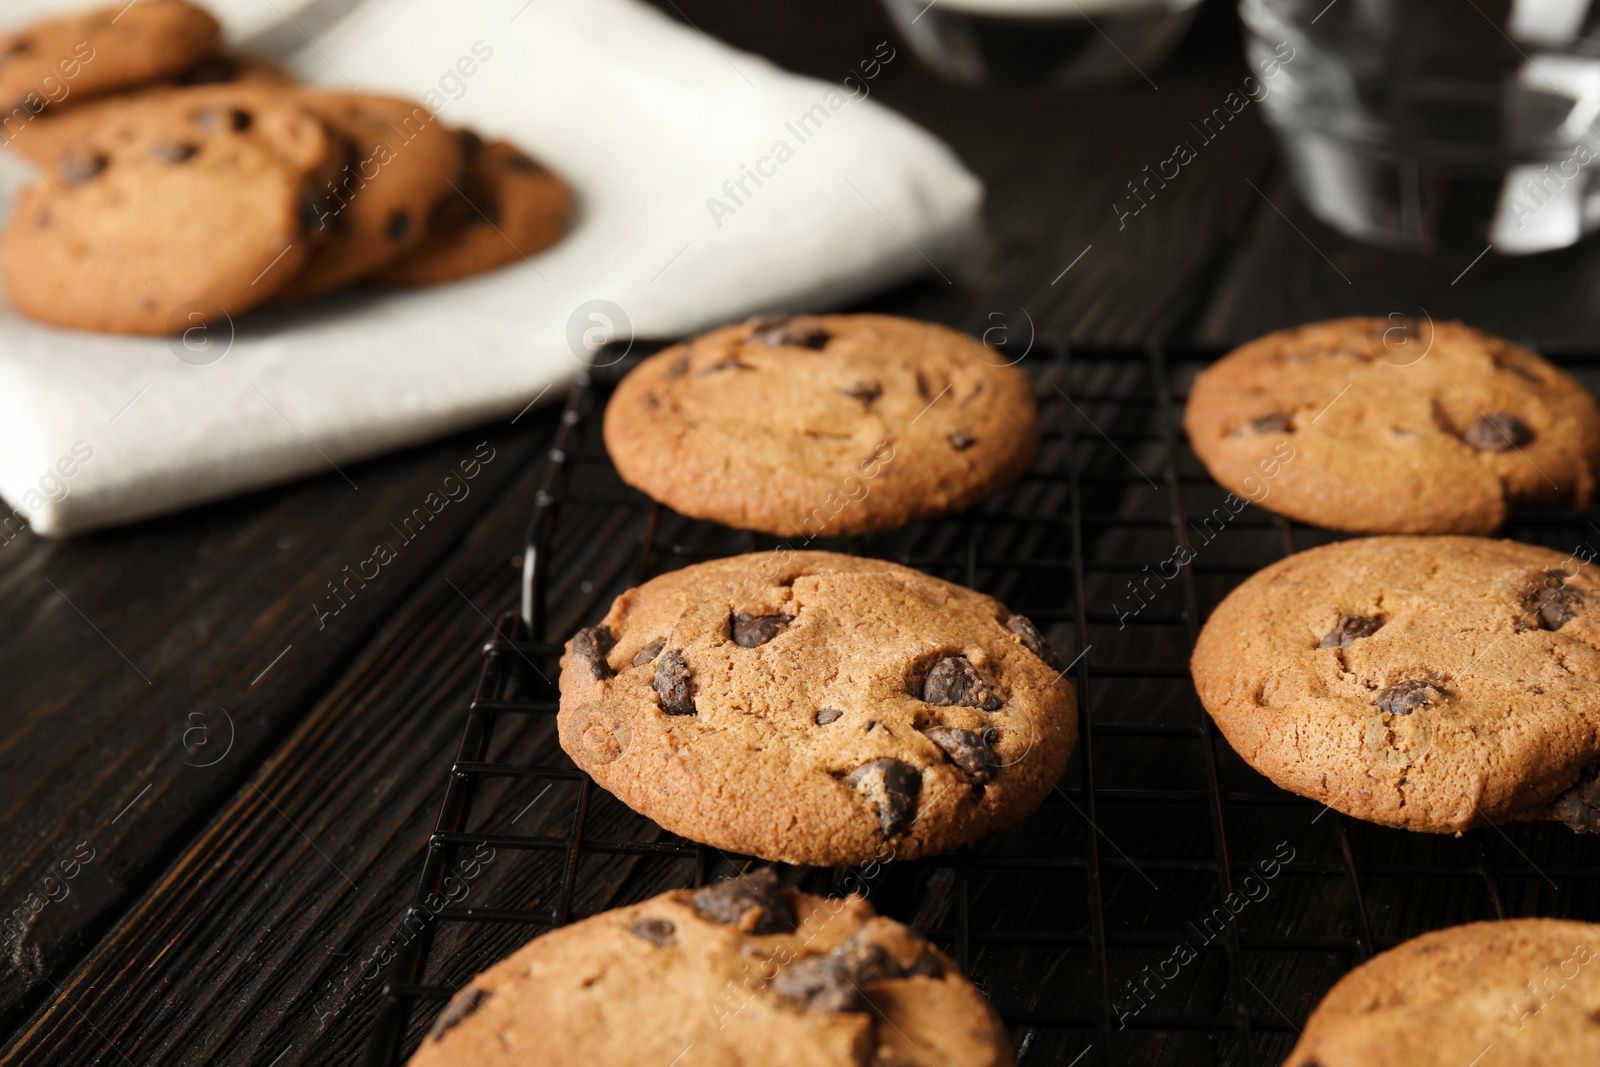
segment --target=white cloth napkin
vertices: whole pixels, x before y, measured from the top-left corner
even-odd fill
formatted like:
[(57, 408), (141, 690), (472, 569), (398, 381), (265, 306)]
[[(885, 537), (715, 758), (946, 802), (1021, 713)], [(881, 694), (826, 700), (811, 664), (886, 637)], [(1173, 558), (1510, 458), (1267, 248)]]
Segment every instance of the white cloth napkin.
[[(912, 60), (888, 43), (833, 83), (796, 77), (629, 0), (367, 0), (290, 57), (297, 71), (314, 82), (404, 94), (433, 104), (440, 120), (511, 138), (548, 162), (574, 186), (580, 202), (579, 220), (564, 242), (532, 260), (460, 283), (409, 292), (354, 295), (244, 318), (223, 358), (201, 366), (178, 358), (167, 340), (101, 335), (43, 327), (0, 305), (0, 496), (0, 544), (27, 520), (40, 534), (59, 535), (157, 514), (333, 467), (474, 423), (515, 415), (582, 367), (577, 353), (606, 332), (587, 304), (602, 299), (622, 309), (637, 337), (671, 337), (758, 312), (832, 307), (920, 273), (970, 239), (982, 189), (941, 142), (872, 100), (864, 73)], [(235, 36), (272, 30), (278, 9), (313, 20), (289, 3), (233, 0), (214, 6)], [(29, 170), (11, 157), (0, 161), (0, 196), (6, 201)], [(22, 0), (26, 14), (78, 6), (53, 0)], [(212, 330), (207, 343), (224, 345), (226, 330)]]

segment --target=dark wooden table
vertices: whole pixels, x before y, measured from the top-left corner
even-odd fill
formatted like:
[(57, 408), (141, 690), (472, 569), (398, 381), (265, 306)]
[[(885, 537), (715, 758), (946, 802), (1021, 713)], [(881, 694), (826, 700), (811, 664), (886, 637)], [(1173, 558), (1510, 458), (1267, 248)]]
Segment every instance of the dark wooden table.
[[(158, 520), (60, 542), (24, 535), (0, 550), (0, 897), (6, 917), (0, 1008), (8, 1063), (330, 1063), (356, 1060), (370, 1025), (378, 982), (331, 1003), (326, 991), (403, 914), (441, 795), (488, 621), (514, 604), (520, 542), (555, 413), (546, 409), (389, 456), (349, 471), (360, 491), (334, 473)], [(1295, 204), (1259, 115), (1249, 107), (1149, 207), (1120, 226), (1113, 208), (1125, 187), (1245, 76), (1237, 23), (1227, 2), (1210, 2), (1176, 57), (1148, 83), (1065, 95), (1024, 89), (962, 90), (932, 79), (904, 49), (875, 84), (875, 96), (943, 137), (987, 184), (988, 243), (979, 257), (865, 305), (971, 326), (991, 311), (1025, 307), (1043, 337), (1060, 342), (1136, 345), (1151, 337), (1224, 345), (1306, 319), (1424, 307), (1437, 319), (1458, 317), (1516, 339), (1558, 349), (1600, 345), (1600, 258), (1593, 244), (1528, 260), (1485, 258), (1463, 274), (1472, 250), (1408, 257), (1361, 247), (1320, 226)], [(855, 0), (666, 0), (661, 6), (710, 34), (801, 72), (836, 79), (893, 33), (875, 5)], [(329, 590), (459, 462), (486, 446), (494, 455), (470, 488), (335, 615), (324, 615)]]

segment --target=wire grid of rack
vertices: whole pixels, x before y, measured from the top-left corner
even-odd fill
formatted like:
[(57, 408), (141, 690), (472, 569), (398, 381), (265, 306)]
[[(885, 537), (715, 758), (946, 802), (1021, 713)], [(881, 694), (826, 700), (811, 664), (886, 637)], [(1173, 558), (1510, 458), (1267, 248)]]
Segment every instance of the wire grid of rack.
[[(1318, 998), (1355, 963), (1426, 930), (1481, 919), (1529, 915), (1600, 919), (1600, 842), (1547, 822), (1482, 829), (1454, 839), (1366, 825), (1282, 791), (1244, 765), (1214, 730), (1191, 686), (1187, 658), (1203, 619), (1227, 591), (1276, 558), (1342, 536), (1288, 522), (1252, 505), (1234, 514), (1183, 440), (1180, 409), (1192, 375), (1219, 352), (1154, 348), (1110, 350), (1035, 348), (1017, 362), (1037, 383), (1043, 444), (1037, 461), (1018, 483), (977, 509), (891, 533), (808, 545), (891, 558), (988, 593), (1034, 619), (1068, 662), (1079, 700), (1080, 740), (1066, 775), (1042, 808), (1018, 826), (946, 855), (859, 871), (878, 910), (917, 927), (953, 954), (1006, 1020), (1020, 1064), (1278, 1064)], [(598, 417), (614, 383), (641, 357), (638, 351), (585, 375), (570, 389), (529, 526), (521, 616), (507, 615), (484, 646), (481, 672), (407, 926), (421, 931), (399, 951), (382, 998), (367, 1062), (397, 1064), (457, 987), (531, 937), (598, 911), (732, 873), (753, 863), (667, 834), (599, 789), (559, 751), (553, 728), (560, 643), (630, 585), (689, 562), (789, 543), (682, 518), (622, 485), (599, 443)], [(1505, 535), (1568, 550), (1600, 538), (1593, 514), (1567, 510), (1513, 515)], [(786, 880), (814, 892), (838, 892), (846, 871), (782, 868)], [(1600, 353), (1556, 358), (1591, 387), (1600, 386)], [(1194, 558), (1177, 565), (1179, 544)]]

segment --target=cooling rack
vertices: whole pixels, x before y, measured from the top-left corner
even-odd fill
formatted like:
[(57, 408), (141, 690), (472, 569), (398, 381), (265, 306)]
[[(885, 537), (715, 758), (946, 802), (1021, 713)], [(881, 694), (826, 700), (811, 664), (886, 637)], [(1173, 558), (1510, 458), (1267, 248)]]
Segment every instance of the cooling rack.
[[(1015, 358), (1037, 385), (1043, 441), (1038, 459), (1021, 481), (975, 510), (885, 534), (805, 545), (896, 560), (990, 594), (1036, 621), (1070, 666), (1079, 701), (1080, 739), (1068, 770), (1049, 800), (1022, 824), (947, 855), (848, 871), (780, 867), (787, 881), (822, 894), (861, 884), (878, 910), (917, 927), (953, 955), (1005, 1019), (1020, 1064), (1279, 1064), (1314, 1003), (1352, 965), (1423, 931), (1480, 919), (1537, 915), (1600, 920), (1600, 841), (1545, 822), (1489, 828), (1454, 837), (1412, 834), (1362, 823), (1275, 788), (1236, 757), (1205, 717), (1188, 676), (1187, 658), (1204, 617), (1235, 584), (1280, 557), (1340, 537), (1228, 501), (1187, 448), (1179, 420), (1189, 381), (1218, 351), (1037, 347)], [(525, 548), (521, 612), (503, 617), (488, 640), (462, 738), (367, 1052), (372, 1067), (403, 1062), (453, 991), (529, 938), (596, 912), (730, 874), (753, 863), (670, 835), (600, 790), (560, 751), (554, 735), (560, 644), (630, 585), (693, 561), (795, 543), (731, 530), (663, 510), (620, 482), (599, 441), (599, 416), (616, 381), (642, 357), (635, 351), (581, 376), (570, 389), (538, 492)], [(1595, 513), (1568, 511), (1513, 514), (1504, 535), (1561, 549), (1600, 545)], [(1572, 353), (1552, 358), (1599, 392), (1600, 353)]]

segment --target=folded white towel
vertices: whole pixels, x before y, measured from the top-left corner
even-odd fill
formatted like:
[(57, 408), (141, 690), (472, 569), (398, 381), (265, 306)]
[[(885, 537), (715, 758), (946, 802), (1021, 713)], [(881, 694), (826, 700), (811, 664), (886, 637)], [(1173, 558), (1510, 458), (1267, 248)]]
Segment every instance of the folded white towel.
[[(671, 337), (757, 312), (831, 307), (923, 272), (971, 236), (983, 190), (940, 141), (871, 100), (872, 76), (908, 59), (888, 41), (831, 82), (796, 77), (671, 20), (633, 0), (486, 0), (368, 0), (291, 57), (296, 70), (312, 81), (419, 97), (444, 121), (511, 138), (545, 160), (575, 186), (581, 209), (564, 242), (532, 260), (456, 284), (400, 293), (367, 293), (245, 317), (223, 358), (203, 366), (178, 358), (168, 340), (99, 335), (44, 327), (0, 306), (0, 496), (0, 544), (27, 523), (47, 536), (132, 520), (320, 471), (477, 422), (515, 414), (580, 368), (579, 352), (621, 321), (596, 300), (620, 307), (637, 337)], [(233, 0), (215, 7), (237, 33), (272, 29), (255, 0)], [(0, 193), (7, 200), (28, 169), (13, 157), (0, 162)], [(24, 0), (28, 13), (79, 6), (52, 0)], [(208, 344), (226, 345), (226, 328), (209, 331)]]

